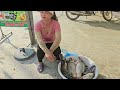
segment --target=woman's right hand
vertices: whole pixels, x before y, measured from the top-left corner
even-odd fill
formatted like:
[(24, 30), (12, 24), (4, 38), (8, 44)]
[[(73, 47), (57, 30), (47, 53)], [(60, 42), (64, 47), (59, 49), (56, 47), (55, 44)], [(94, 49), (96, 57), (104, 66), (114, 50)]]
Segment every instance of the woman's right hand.
[(55, 59), (55, 57), (52, 51), (48, 50), (45, 54), (45, 57), (50, 61), (54, 61)]

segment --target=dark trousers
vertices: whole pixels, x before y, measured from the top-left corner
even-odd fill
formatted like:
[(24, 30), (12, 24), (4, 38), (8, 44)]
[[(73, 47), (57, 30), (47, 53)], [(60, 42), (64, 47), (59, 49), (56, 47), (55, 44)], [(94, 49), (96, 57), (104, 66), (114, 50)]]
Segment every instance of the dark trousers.
[[(42, 62), (42, 58), (43, 59), (45, 54), (43, 50), (38, 46), (40, 45), (37, 45), (37, 53), (38, 61), (41, 62)], [(61, 55), (61, 50), (59, 46), (53, 53), (56, 58), (56, 60), (60, 60), (59, 55), (60, 53)], [(53, 43), (46, 43), (47, 48), (50, 49), (50, 47), (51, 47)]]

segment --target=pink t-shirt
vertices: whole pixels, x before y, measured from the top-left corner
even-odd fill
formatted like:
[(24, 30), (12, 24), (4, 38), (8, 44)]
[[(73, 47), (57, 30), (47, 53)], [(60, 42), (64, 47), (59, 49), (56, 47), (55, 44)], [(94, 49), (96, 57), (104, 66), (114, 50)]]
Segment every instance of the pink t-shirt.
[(44, 25), (41, 19), (40, 21), (35, 24), (35, 28), (34, 31), (37, 32), (41, 32), (42, 38), (45, 43), (52, 43), (55, 39), (55, 32), (61, 31), (60, 25), (58, 21), (52, 20), (50, 24), (51, 29), (50, 32), (46, 33), (42, 30), (44, 30)]

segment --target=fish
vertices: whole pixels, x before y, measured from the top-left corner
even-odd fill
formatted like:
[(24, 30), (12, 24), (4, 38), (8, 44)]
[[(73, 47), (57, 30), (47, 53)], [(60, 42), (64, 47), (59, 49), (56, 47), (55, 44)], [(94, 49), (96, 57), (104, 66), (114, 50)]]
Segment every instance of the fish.
[(94, 65), (90, 67), (85, 70), (84, 74), (90, 73), (94, 73), (96, 68), (96, 66)]
[(83, 73), (85, 69), (85, 65), (82, 61), (80, 57), (79, 58), (76, 64), (76, 70), (77, 78), (81, 78)]
[(78, 62), (81, 63), (81, 68), (82, 66), (81, 72), (83, 73), (85, 70), (85, 65), (81, 58), (79, 56), (78, 58)]
[(67, 62), (65, 65), (65, 62), (62, 62), (61, 65), (61, 71), (64, 76), (69, 79), (72, 79), (73, 78), (72, 74), (66, 67)]
[(76, 66), (74, 62), (69, 62), (68, 65), (68, 70), (72, 75), (73, 78), (77, 77), (76, 76)]
[(94, 73), (89, 73), (87, 74), (82, 76), (82, 79), (92, 79), (94, 75)]
[(76, 77), (78, 78), (82, 77), (82, 67), (81, 63), (78, 62), (76, 66)]

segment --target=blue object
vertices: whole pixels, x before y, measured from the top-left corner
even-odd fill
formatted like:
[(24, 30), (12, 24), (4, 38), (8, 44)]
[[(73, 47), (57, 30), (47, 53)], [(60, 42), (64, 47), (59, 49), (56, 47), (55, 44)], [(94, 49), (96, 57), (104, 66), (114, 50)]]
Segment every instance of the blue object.
[(64, 58), (66, 58), (72, 56), (76, 57), (76, 60), (78, 60), (79, 55), (75, 53), (70, 53), (68, 52), (64, 49), (62, 49), (62, 51), (64, 54)]

